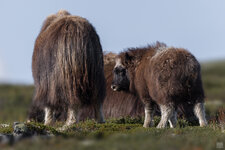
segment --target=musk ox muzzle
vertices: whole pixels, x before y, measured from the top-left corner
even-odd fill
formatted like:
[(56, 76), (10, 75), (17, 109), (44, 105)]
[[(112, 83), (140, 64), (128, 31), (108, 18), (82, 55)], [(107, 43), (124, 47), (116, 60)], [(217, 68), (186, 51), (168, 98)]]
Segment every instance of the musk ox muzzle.
[(128, 74), (127, 70), (124, 67), (118, 66), (114, 68), (113, 73), (113, 80), (111, 85), (111, 89), (114, 91), (121, 91), (121, 90), (125, 91), (129, 90), (129, 83), (130, 85), (129, 81)]

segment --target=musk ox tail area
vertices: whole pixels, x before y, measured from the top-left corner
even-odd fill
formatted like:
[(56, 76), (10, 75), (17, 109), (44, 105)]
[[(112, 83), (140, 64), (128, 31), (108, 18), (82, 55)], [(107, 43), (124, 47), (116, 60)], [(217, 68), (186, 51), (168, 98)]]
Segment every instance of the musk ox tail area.
[(86, 19), (76, 16), (72, 16), (67, 12), (61, 11), (46, 20), (39, 35), (36, 40), (32, 62), (32, 69), (35, 86), (34, 103), (43, 107), (48, 107), (45, 111), (50, 116), (45, 116), (47, 120), (56, 109), (67, 110), (68, 107), (68, 117), (72, 119), (74, 118), (73, 113), (76, 113), (71, 110), (75, 109), (78, 110), (79, 108), (92, 105), (101, 108), (105, 94), (105, 84), (103, 60), (103, 54), (99, 38), (94, 28)]
[[(156, 81), (153, 87), (158, 90), (160, 89), (158, 96), (157, 96), (158, 102), (160, 106), (162, 113), (163, 113), (161, 121), (157, 127), (164, 127), (167, 119), (163, 119), (167, 112), (164, 110), (171, 109), (171, 114), (173, 110), (176, 112), (178, 107), (184, 106), (188, 109), (193, 110), (190, 113), (194, 112), (196, 116), (199, 120), (200, 126), (203, 126), (207, 124), (205, 117), (204, 102), (204, 91), (202, 86), (201, 73), (201, 68), (199, 63), (195, 57), (191, 53), (184, 49), (180, 48), (176, 48), (170, 47), (171, 48), (166, 48), (161, 51), (157, 52), (155, 56), (153, 56), (151, 61), (153, 70), (151, 74), (154, 74), (152, 79)], [(175, 127), (173, 121), (175, 116), (173, 113), (169, 121), (171, 127)], [(184, 110), (187, 112), (189, 110)]]
[(163, 50), (159, 51), (153, 56), (151, 60), (152, 70), (152, 79), (156, 81), (157, 84), (153, 85), (158, 88), (156, 89), (161, 89), (160, 91), (161, 95), (168, 95), (168, 97), (178, 99), (177, 103), (180, 103), (179, 100), (183, 100), (185, 97), (185, 101), (195, 101), (198, 99), (204, 99), (204, 93), (202, 85), (201, 76), (201, 70), (199, 62), (196, 59), (193, 55), (184, 49), (170, 47), (172, 48), (164, 48)]

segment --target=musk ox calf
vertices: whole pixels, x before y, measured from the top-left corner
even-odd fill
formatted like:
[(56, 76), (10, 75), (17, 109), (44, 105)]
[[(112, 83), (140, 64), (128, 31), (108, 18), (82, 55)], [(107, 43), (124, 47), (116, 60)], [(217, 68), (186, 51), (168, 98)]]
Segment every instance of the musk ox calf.
[(161, 112), (161, 120), (157, 127), (158, 128), (162, 128), (166, 127), (168, 120), (171, 127), (175, 127), (177, 118), (177, 107), (180, 105), (186, 105), (190, 104), (193, 105), (193, 110), (196, 116), (199, 120), (200, 126), (204, 126), (208, 123), (205, 118), (204, 101), (204, 93), (202, 85), (200, 69), (200, 65), (194, 56), (184, 49), (179, 48), (167, 47), (164, 44), (158, 43), (157, 44), (143, 48), (131, 48), (126, 51), (119, 54), (116, 59), (116, 63), (114, 69), (114, 76), (111, 87), (115, 91), (128, 91), (138, 96), (145, 105), (145, 114), (144, 127), (149, 127), (152, 123), (153, 115), (154, 111), (153, 106), (157, 104), (159, 105)]
[(105, 95), (105, 83), (103, 57), (102, 49), (98, 35), (93, 27), (86, 19), (76, 16), (72, 16), (66, 11), (59, 11), (59, 12), (48, 17), (45, 21), (35, 43), (32, 61), (32, 70), (35, 87), (35, 91), (33, 99), (33, 103), (39, 107), (43, 108), (45, 113), (44, 122), (45, 125), (51, 125), (54, 121), (53, 117), (55, 112), (62, 110), (67, 112), (67, 119), (64, 127), (71, 125), (79, 120), (77, 117), (80, 110), (84, 107), (92, 105), (94, 108), (95, 119), (96, 118), (98, 122), (104, 122), (104, 118), (102, 112), (102, 106)]

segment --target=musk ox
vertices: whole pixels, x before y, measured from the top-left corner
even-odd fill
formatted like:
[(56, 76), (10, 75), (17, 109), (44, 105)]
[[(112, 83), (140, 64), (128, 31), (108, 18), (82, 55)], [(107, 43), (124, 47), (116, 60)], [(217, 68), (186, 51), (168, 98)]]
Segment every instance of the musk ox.
[(94, 107), (94, 115), (98, 122), (104, 122), (104, 118), (102, 112), (102, 106), (105, 95), (105, 83), (103, 57), (102, 47), (101, 46), (99, 37), (94, 28), (87, 20), (78, 16), (72, 16), (66, 11), (62, 10), (55, 14), (50, 16), (45, 20), (39, 35), (38, 36), (35, 43), (32, 61), (32, 70), (35, 87), (35, 91), (33, 99), (33, 104), (40, 108), (43, 108), (45, 113), (44, 120), (44, 124), (47, 125), (54, 123), (54, 118), (53, 120), (54, 113), (60, 110), (67, 112), (65, 127), (69, 126), (78, 121), (78, 114), (82, 108), (90, 105)]
[[(113, 53), (105, 53), (104, 56), (104, 71), (106, 82), (106, 94), (103, 105), (103, 111), (104, 117), (108, 119), (110, 118), (114, 118), (127, 117), (127, 116), (136, 118), (144, 116), (144, 106), (140, 99), (136, 95), (126, 92), (120, 91), (122, 92), (115, 92), (111, 89), (111, 85), (113, 78), (113, 71), (115, 64), (115, 59), (117, 55)], [(194, 115), (192, 110), (192, 105), (188, 104), (189, 105), (182, 105), (178, 106), (178, 116), (186, 118), (187, 120), (191, 122), (195, 121)], [(41, 107), (37, 107), (37, 105), (33, 104), (30, 111), (29, 115), (29, 119), (41, 122), (44, 120), (44, 112)], [(80, 111), (79, 118), (81, 120), (91, 119), (94, 118), (94, 111), (93, 107), (89, 106), (91, 107), (86, 107)], [(65, 121), (66, 117), (66, 112), (65, 110), (64, 112), (62, 108), (55, 111), (54, 118), (60, 121)], [(155, 111), (156, 109), (155, 115), (160, 115), (160, 111), (158, 107), (159, 106), (155, 106)]]
[(187, 105), (189, 104), (193, 106), (193, 110), (196, 116), (199, 120), (200, 126), (204, 126), (208, 123), (205, 118), (204, 101), (204, 93), (202, 85), (200, 69), (200, 65), (194, 56), (186, 50), (181, 48), (167, 47), (159, 42), (154, 45), (143, 48), (131, 48), (126, 51), (122, 52), (118, 55), (116, 59), (116, 63), (114, 69), (114, 75), (111, 88), (115, 91), (127, 91), (134, 94), (138, 96), (144, 104), (145, 114), (144, 127), (149, 127), (152, 123), (153, 115), (154, 111), (153, 107), (157, 104), (159, 105), (161, 112), (161, 120), (157, 127), (158, 128), (162, 128), (166, 127), (168, 120), (171, 127), (175, 127), (177, 118), (177, 107), (181, 105)]

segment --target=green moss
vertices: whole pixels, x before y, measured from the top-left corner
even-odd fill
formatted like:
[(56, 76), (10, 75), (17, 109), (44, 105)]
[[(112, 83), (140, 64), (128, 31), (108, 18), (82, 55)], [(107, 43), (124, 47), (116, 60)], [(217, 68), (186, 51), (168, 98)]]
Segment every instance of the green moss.
[[(209, 126), (204, 128), (196, 127), (190, 127), (170, 129), (164, 129), (148, 128), (146, 129), (139, 126), (133, 128), (126, 132), (115, 132), (109, 136), (105, 136), (106, 132), (99, 129), (91, 132), (88, 137), (80, 139), (75, 137), (63, 138), (60, 136), (55, 137), (48, 140), (44, 139), (40, 139), (35, 141), (24, 141), (17, 144), (14, 148), (18, 150), (24, 148), (24, 144), (27, 147), (25, 148), (34, 150), (38, 149), (64, 149), (71, 150), (75, 148), (78, 149), (89, 149), (93, 150), (104, 149), (131, 149), (136, 150), (143, 149), (141, 150), (154, 149), (182, 149), (186, 150), (193, 149), (207, 149), (205, 150), (217, 149), (216, 143), (221, 142), (225, 143), (225, 134), (218, 129), (214, 129)], [(124, 125), (121, 124), (116, 124), (120, 127)], [(112, 125), (107, 125), (103, 128), (111, 126)]]
[[(154, 127), (147, 128), (143, 128), (141, 122), (132, 121), (128, 124), (121, 123), (121, 119), (106, 120), (108, 121), (104, 124), (99, 124), (92, 120), (88, 120), (74, 125), (66, 131), (62, 132), (57, 131), (57, 129), (61, 123), (53, 127), (46, 126), (42, 124), (33, 122), (25, 124), (28, 129), (34, 131), (39, 134), (51, 133), (55, 135), (54, 137), (46, 139), (38, 138), (35, 141), (28, 139), (20, 142), (13, 147), (17, 150), (24, 149), (25, 144), (27, 149), (35, 150), (42, 149), (74, 149), (75, 146), (77, 150), (78, 149), (89, 149), (93, 150), (102, 149), (166, 149), (192, 149), (198, 147), (202, 149), (216, 149), (215, 145), (218, 142), (225, 142), (225, 135), (218, 124), (211, 124), (208, 126), (202, 128), (198, 126), (190, 126), (185, 120), (179, 119), (177, 128), (172, 128), (158, 129)], [(12, 133), (12, 126), (4, 128), (0, 128), (0, 133)], [(135, 119), (133, 118), (123, 118), (123, 123)], [(154, 119), (157, 123), (159, 120), (159, 116)]]
[(9, 127), (0, 127), (0, 133), (5, 134), (9, 134), (13, 132), (13, 128), (12, 125), (7, 126)]
[(65, 136), (65, 134), (61, 132), (57, 131), (58, 130), (53, 127), (47, 126), (46, 126), (41, 123), (40, 123), (30, 122), (32, 123), (27, 123), (25, 124), (29, 130), (31, 130), (37, 133), (38, 134), (42, 135), (43, 133), (43, 135), (46, 134), (61, 135)]

